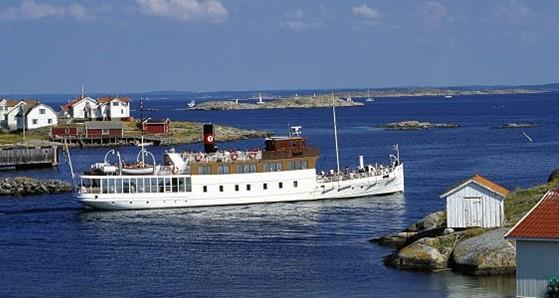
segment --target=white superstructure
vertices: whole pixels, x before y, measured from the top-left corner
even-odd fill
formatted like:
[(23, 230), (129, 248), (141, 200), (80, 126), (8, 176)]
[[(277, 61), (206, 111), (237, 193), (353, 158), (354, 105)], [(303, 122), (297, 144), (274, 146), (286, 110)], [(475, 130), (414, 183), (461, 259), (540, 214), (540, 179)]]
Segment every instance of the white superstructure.
[(348, 198), (404, 192), (404, 170), (398, 154), (390, 156), (390, 162), (383, 166), (364, 165), (361, 156), (359, 166), (353, 169), (347, 168), (343, 171), (332, 170), (318, 174), (315, 168), (319, 153), (318, 149), (307, 147), (298, 127), (289, 137), (274, 137), (266, 139), (264, 149), (248, 151), (216, 151), (213, 145), (213, 127), (204, 137), (206, 147), (205, 152), (165, 152), (163, 165), (145, 165), (138, 156), (138, 162), (131, 168), (138, 169), (153, 169), (144, 175), (126, 175), (120, 157), (116, 166), (105, 160), (80, 177), (79, 194), (80, 201), (87, 206), (100, 209), (141, 209), (191, 207), (296, 201)]

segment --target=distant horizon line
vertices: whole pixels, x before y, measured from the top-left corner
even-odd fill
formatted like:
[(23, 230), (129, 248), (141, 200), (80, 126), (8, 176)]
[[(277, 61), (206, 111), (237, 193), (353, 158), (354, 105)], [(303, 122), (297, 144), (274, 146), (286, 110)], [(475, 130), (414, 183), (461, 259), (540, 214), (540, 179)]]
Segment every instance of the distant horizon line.
[[(423, 86), (419, 85), (399, 86), (381, 87), (367, 88), (369, 87), (349, 88), (306, 88), (284, 89), (257, 89), (235, 90), (194, 91), (190, 90), (160, 90), (138, 91), (116, 92), (106, 92), (102, 91), (86, 92), (83, 94), (98, 95), (108, 95), (112, 94), (117, 96), (124, 95), (147, 94), (161, 94), (172, 93), (181, 94), (185, 93), (198, 94), (227, 93), (268, 92), (278, 92), (301, 91), (305, 92), (312, 91), (320, 91), (324, 92), (328, 91), (341, 92), (357, 90), (379, 90), (396, 89), (429, 88), (440, 89), (473, 88), (533, 88), (557, 85), (555, 88), (559, 88), (559, 82), (555, 82), (551, 83), (519, 84), (499, 84), (485, 85), (481, 84), (459, 85), (447, 86), (427, 85)], [(25, 93), (15, 92), (17, 93), (4, 93), (0, 94), (0, 99), (9, 96), (28, 96), (51, 95), (81, 95), (81, 91), (76, 92), (47, 92)]]

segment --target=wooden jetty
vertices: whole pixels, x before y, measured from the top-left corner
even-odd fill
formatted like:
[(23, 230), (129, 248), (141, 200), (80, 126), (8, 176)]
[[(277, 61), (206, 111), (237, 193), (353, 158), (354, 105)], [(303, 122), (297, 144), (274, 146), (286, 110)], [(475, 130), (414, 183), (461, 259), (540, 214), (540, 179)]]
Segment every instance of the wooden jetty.
[(58, 165), (58, 147), (55, 145), (50, 145), (48, 146), (28, 146), (6, 147), (0, 147), (0, 167), (4, 168), (8, 167), (17, 169), (26, 168), (53, 167)]

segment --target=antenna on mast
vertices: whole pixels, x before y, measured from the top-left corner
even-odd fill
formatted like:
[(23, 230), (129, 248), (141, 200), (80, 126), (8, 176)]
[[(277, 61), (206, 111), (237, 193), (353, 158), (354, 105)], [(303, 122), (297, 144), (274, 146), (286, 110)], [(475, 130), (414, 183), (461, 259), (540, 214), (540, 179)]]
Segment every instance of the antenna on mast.
[(338, 143), (337, 128), (336, 120), (335, 103), (334, 93), (332, 90), (332, 110), (333, 116), (334, 134), (335, 146), (336, 160), (336, 164), (337, 174), (341, 173), (340, 172), (339, 153)]
[(81, 90), (81, 98), (85, 97), (84, 96), (84, 85), (82, 85)]

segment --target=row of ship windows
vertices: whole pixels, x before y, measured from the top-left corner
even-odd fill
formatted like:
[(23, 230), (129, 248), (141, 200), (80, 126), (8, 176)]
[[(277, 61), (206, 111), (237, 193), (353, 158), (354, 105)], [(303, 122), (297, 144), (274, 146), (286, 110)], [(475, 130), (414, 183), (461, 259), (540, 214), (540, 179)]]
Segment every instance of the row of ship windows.
[[(236, 173), (256, 173), (256, 163), (248, 163), (246, 164), (242, 164), (236, 165)], [(308, 160), (291, 160), (289, 163), (289, 170), (308, 169)], [(265, 172), (271, 172), (282, 171), (282, 162), (267, 162), (263, 164), (263, 168)], [(217, 174), (231, 174), (231, 165), (219, 165), (217, 169)], [(212, 174), (211, 167), (208, 165), (200, 165), (198, 171), (200, 175), (208, 175)]]
[[(251, 191), (252, 186), (250, 185), (252, 184), (246, 184), (245, 187), (246, 191)], [(262, 186), (263, 190), (268, 190), (268, 183), (263, 183)], [(240, 185), (237, 184), (233, 186), (235, 191), (240, 191)], [(284, 183), (283, 182), (279, 182), (278, 185), (278, 189), (283, 189), (284, 185)], [(298, 186), (298, 181), (293, 181), (293, 188), (297, 188)], [(223, 185), (219, 185), (219, 192), (224, 192), (224, 187)], [(208, 186), (203, 186), (203, 192), (208, 192)]]

